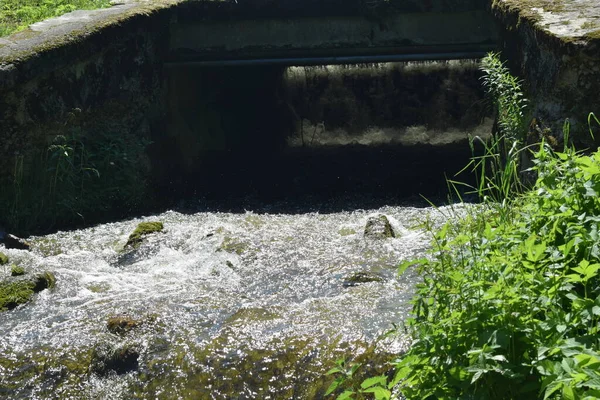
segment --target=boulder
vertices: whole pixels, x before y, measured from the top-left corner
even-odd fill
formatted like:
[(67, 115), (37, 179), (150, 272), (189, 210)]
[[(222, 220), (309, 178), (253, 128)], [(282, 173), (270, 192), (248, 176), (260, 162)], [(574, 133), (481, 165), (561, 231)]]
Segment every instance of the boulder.
[(125, 248), (132, 248), (137, 249), (141, 244), (144, 236), (152, 233), (159, 232), (163, 231), (164, 227), (162, 222), (157, 221), (153, 222), (143, 222), (138, 224), (135, 230), (131, 233), (125, 246)]
[(4, 234), (4, 236), (0, 238), (0, 242), (3, 242), (6, 248), (9, 249), (30, 250), (30, 243), (14, 235), (10, 234)]
[(360, 271), (362, 272), (357, 272), (353, 274), (346, 278), (343, 282), (343, 287), (351, 287), (356, 286), (363, 283), (376, 282), (382, 282), (384, 279), (380, 276), (374, 273), (366, 271)]
[(46, 271), (46, 272), (30, 277), (16, 277), (0, 282), (0, 311), (3, 311), (12, 309), (31, 300), (34, 294), (48, 288), (52, 288), (55, 286), (56, 280), (53, 274)]
[(15, 277), (18, 276), (22, 276), (26, 273), (23, 267), (15, 265), (12, 265), (11, 270), (11, 276)]
[(112, 372), (118, 375), (137, 370), (139, 366), (139, 361), (140, 351), (135, 345), (127, 343), (118, 345), (114, 345), (107, 343), (99, 343), (94, 349), (90, 366), (90, 372), (94, 373), (101, 376), (105, 376)]
[(109, 318), (107, 322), (107, 328), (110, 332), (115, 334), (122, 335), (127, 333), (133, 329), (141, 325), (141, 321), (132, 318), (124, 315), (114, 316)]
[(366, 238), (377, 239), (394, 238), (395, 234), (391, 225), (388, 219), (385, 215), (376, 215), (368, 218), (364, 231), (364, 235)]

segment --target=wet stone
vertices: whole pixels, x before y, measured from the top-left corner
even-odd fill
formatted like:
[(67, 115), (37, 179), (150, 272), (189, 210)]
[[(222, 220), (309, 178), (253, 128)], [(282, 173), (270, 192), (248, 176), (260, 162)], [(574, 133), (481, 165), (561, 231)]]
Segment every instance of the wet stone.
[(4, 281), (0, 282), (0, 311), (10, 310), (20, 305), (28, 302), (32, 299), (33, 295), (45, 289), (55, 287), (56, 280), (53, 274), (49, 272), (45, 272), (35, 276), (26, 278), (18, 277), (14, 277)]
[(107, 324), (107, 329), (112, 333), (116, 334), (121, 335), (125, 334), (129, 332), (133, 329), (141, 325), (141, 321), (132, 318), (128, 316), (113, 316), (108, 319)]
[(124, 248), (132, 248), (137, 249), (141, 244), (144, 236), (154, 233), (163, 231), (164, 227), (163, 223), (158, 221), (152, 222), (143, 222), (138, 224), (136, 228), (129, 237), (127, 242)]
[(25, 275), (26, 272), (25, 271), (23, 267), (15, 265), (14, 264), (11, 268), (11, 276), (13, 276), (13, 277)]
[(383, 239), (396, 237), (393, 229), (388, 219), (385, 215), (379, 215), (371, 217), (367, 220), (364, 232), (364, 236), (367, 238), (376, 239)]
[(356, 286), (363, 283), (376, 282), (383, 282), (384, 279), (380, 276), (374, 273), (366, 271), (360, 271), (362, 272), (357, 272), (353, 274), (346, 278), (343, 282), (343, 287), (351, 287)]
[(106, 343), (100, 343), (94, 349), (90, 366), (90, 372), (94, 373), (101, 376), (105, 376), (111, 373), (115, 373), (119, 375), (137, 370), (139, 366), (139, 359), (140, 353), (134, 344), (124, 344), (116, 346)]
[(30, 243), (14, 235), (10, 234), (5, 234), (3, 239), (1, 240), (4, 244), (7, 249), (30, 250)]

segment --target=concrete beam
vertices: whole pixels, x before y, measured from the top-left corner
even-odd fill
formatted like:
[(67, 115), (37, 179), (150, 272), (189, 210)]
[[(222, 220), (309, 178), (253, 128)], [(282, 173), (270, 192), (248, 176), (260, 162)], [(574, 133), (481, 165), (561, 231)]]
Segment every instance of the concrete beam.
[(411, 13), (392, 15), (380, 18), (369, 18), (364, 16), (242, 19), (222, 20), (206, 20), (195, 23), (189, 21), (172, 23), (169, 62), (272, 58), (339, 57), (353, 56), (428, 53), (441, 53), (475, 51), (486, 51), (495, 48), (498, 39), (496, 24), (489, 13), (479, 10), (442, 13)]

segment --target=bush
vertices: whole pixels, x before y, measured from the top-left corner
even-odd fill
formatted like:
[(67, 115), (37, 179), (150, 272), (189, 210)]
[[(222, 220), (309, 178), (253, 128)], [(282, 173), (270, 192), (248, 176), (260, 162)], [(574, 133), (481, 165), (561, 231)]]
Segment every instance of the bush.
[(419, 261), (419, 270), (425, 280), (419, 287), (414, 309), (414, 318), (408, 323), (416, 342), (397, 365), (397, 372), (392, 385), (399, 384), (407, 398), (467, 398), (480, 399), (553, 398), (580, 399), (600, 397), (600, 276), (600, 250), (598, 236), (600, 225), (600, 151), (586, 157), (571, 150), (555, 154), (543, 142), (534, 159), (538, 178), (533, 190), (520, 198), (511, 219), (503, 219), (493, 205), (487, 205), (485, 213), (475, 213), (459, 224), (448, 224), (435, 235), (433, 258)]

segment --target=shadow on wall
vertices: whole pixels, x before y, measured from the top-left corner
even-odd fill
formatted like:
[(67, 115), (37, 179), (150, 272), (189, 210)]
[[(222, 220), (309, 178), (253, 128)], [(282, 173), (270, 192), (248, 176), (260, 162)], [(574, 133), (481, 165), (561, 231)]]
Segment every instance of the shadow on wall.
[(445, 174), (451, 176), (468, 162), (470, 152), (466, 139), (468, 133), (485, 135), (491, 128), (491, 121), (487, 119), (477, 62), (470, 61), (452, 62), (357, 65), (310, 67), (227, 67), (219, 68), (175, 67), (167, 71), (169, 117), (166, 134), (152, 145), (151, 157), (157, 190), (164, 196), (175, 199), (200, 195), (212, 197), (257, 195), (266, 199), (307, 194), (330, 196), (364, 193), (387, 196), (403, 196), (421, 193), (437, 193), (445, 190)]

